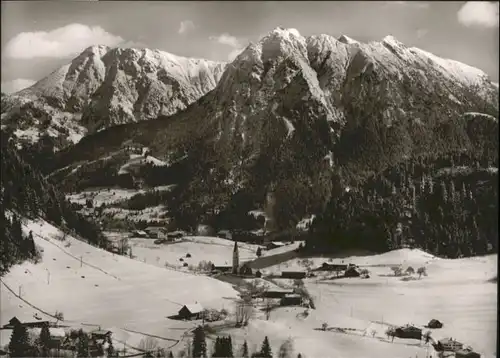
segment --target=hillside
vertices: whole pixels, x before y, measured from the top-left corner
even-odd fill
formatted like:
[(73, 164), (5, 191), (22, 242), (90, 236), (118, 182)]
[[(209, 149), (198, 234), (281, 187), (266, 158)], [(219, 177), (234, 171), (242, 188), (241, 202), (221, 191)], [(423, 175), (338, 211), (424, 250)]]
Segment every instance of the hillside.
[[(241, 227), (251, 210), (265, 210), (269, 217), (268, 229), (286, 230), (312, 214), (322, 213), (338, 190), (362, 185), (368, 178), (396, 167), (404, 161), (419, 158), (439, 158), (464, 153), (483, 168), (498, 167), (498, 87), (481, 71), (451, 60), (446, 60), (416, 48), (410, 48), (389, 36), (380, 41), (365, 44), (325, 35), (303, 37), (296, 31), (277, 28), (256, 43), (248, 46), (225, 70), (215, 88), (183, 111), (154, 121), (117, 126), (85, 138), (76, 145), (61, 152), (54, 163), (58, 170), (52, 179), (68, 191), (80, 191), (104, 178), (104, 186), (120, 185), (124, 182), (140, 185), (177, 185), (166, 202), (178, 226), (184, 228), (194, 227), (201, 222), (220, 228)], [(166, 163), (123, 175), (118, 172), (129, 159), (126, 149), (132, 143), (149, 149), (151, 157)]]
[[(195, 322), (187, 322), (171, 320), (167, 316), (175, 315), (184, 304), (191, 304), (196, 301), (207, 308), (230, 308), (237, 294), (230, 285), (208, 277), (192, 275), (153, 266), (99, 249), (69, 236), (61, 240), (62, 231), (42, 220), (27, 220), (23, 228), (25, 232), (32, 231), (35, 243), (43, 251), (41, 260), (38, 264), (26, 263), (13, 267), (9, 273), (2, 278), (1, 289), (2, 304), (0, 314), (0, 325), (5, 325), (14, 315), (29, 321), (35, 321), (34, 315), (55, 322), (52, 316), (56, 311), (63, 312), (65, 329), (82, 327), (86, 330), (100, 328), (113, 331), (114, 346), (121, 348), (126, 345), (129, 352), (138, 347), (141, 340), (150, 335), (157, 336), (161, 346), (175, 350), (184, 349), (183, 337), (195, 326)], [(11, 335), (11, 330), (1, 330), (0, 346), (7, 344)]]
[(110, 48), (105, 46), (94, 46), (86, 49), (68, 64), (63, 66), (28, 88), (9, 96), (2, 96), (2, 128), (12, 133), (14, 138), (26, 147), (34, 144), (39, 145), (48, 152), (53, 148), (57, 150), (71, 144), (77, 143), (83, 136), (115, 125), (153, 119), (161, 115), (171, 115), (187, 107), (215, 87), (225, 67), (225, 63), (180, 57), (159, 50)]
[(107, 247), (107, 241), (95, 224), (74, 211), (64, 197), (52, 184), (48, 183), (38, 171), (22, 160), (13, 145), (2, 130), (1, 151), (1, 193), (0, 200), (2, 211), (1, 215), (3, 232), (0, 249), (0, 274), (7, 272), (12, 265), (29, 258), (36, 258), (40, 255), (36, 250), (31, 235), (23, 235), (21, 231), (21, 223), (27, 218), (44, 218), (61, 227), (67, 232), (71, 232), (96, 246)]

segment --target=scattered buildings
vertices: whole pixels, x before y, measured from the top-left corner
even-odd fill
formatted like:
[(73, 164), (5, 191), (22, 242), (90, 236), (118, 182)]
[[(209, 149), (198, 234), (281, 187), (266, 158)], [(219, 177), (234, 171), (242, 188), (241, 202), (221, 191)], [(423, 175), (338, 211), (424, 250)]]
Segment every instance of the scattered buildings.
[(203, 309), (203, 308), (200, 304), (196, 303), (195, 304), (191, 304), (185, 305), (179, 310), (178, 314), (178, 318), (187, 320), (200, 319), (202, 315)]

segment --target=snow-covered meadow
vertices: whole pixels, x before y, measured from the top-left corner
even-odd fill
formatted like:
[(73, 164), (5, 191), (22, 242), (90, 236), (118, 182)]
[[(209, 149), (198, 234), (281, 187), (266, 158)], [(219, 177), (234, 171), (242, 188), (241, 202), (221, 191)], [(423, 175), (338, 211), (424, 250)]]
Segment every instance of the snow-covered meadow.
[[(63, 242), (55, 239), (62, 236), (58, 229), (43, 221), (28, 221), (23, 229), (33, 231), (35, 242), (43, 251), (42, 261), (37, 264), (27, 262), (12, 267), (9, 273), (2, 277), (1, 294), (2, 299), (0, 319), (0, 325), (5, 325), (13, 316), (34, 317), (35, 312), (41, 318), (54, 320), (42, 312), (52, 315), (57, 311), (63, 312), (66, 325), (77, 326), (83, 323), (113, 331), (115, 339), (135, 348), (146, 334), (158, 336), (160, 344), (166, 347), (174, 346), (187, 330), (193, 328), (194, 323), (170, 320), (166, 317), (176, 314), (183, 305), (197, 302), (208, 308), (230, 307), (238, 294), (230, 285), (208, 277), (189, 274), (157, 267), (101, 250), (70, 237)], [(0, 346), (8, 344), (11, 330), (1, 330)], [(19, 292), (26, 303), (18, 298)]]

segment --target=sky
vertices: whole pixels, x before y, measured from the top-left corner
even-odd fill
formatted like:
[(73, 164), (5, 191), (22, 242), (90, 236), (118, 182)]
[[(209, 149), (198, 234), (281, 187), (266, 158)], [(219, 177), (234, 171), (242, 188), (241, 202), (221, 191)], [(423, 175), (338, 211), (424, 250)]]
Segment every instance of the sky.
[(362, 42), (379, 41), (389, 34), (410, 47), (415, 46), (442, 57), (453, 59), (481, 69), (497, 82), (499, 75), (499, 28), (498, 3), (488, 2), (356, 1), (289, 2), (281, 1), (202, 1), (166, 2), (128, 1), (82, 1), (61, 0), (57, 1), (1, 1), (1, 90), (10, 93), (28, 86), (70, 61), (86, 48), (93, 45), (102, 44), (110, 46), (133, 47), (157, 49), (177, 55), (230, 62), (251, 41), (255, 42), (278, 26), (297, 29), (302, 35), (327, 34), (337, 37), (343, 34)]

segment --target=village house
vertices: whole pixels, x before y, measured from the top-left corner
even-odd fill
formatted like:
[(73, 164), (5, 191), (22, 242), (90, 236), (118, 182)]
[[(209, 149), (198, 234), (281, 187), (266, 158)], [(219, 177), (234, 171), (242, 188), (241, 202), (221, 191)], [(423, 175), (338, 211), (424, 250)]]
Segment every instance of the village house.
[(426, 327), (434, 329), (438, 329), (443, 327), (443, 325), (440, 321), (435, 319), (431, 319)]
[(294, 279), (302, 279), (306, 277), (306, 272), (300, 271), (283, 271), (281, 274), (281, 278)]
[(351, 266), (347, 268), (344, 273), (344, 277), (360, 277), (360, 272), (358, 268), (354, 266)]
[(29, 321), (28, 322), (29, 317), (20, 317), (14, 316), (14, 317), (10, 319), (8, 324), (5, 325), (1, 328), (6, 329), (12, 329), (16, 326), (21, 325), (27, 328), (41, 328), (46, 325), (49, 325), (49, 322), (45, 320)]
[(282, 242), (278, 241), (274, 241), (272, 242), (271, 242), (266, 245), (266, 249), (269, 250), (275, 249), (277, 248), (286, 246), (286, 244)]
[(457, 341), (452, 339), (453, 338), (446, 338), (439, 340), (435, 346), (434, 346), (437, 351), (457, 351), (463, 349), (464, 347), (463, 343)]
[(141, 230), (135, 230), (131, 232), (134, 237), (144, 238), (148, 236), (148, 235), (145, 231)]
[(320, 266), (312, 271), (343, 271), (347, 270), (348, 266), (349, 265), (341, 264), (332, 264), (325, 262)]
[(164, 229), (160, 227), (147, 227), (145, 230), (147, 234), (150, 238), (159, 238), (164, 236)]
[(302, 305), (302, 296), (298, 294), (286, 294), (285, 296), (281, 298), (280, 303), (281, 306), (298, 306)]
[(274, 289), (272, 290), (267, 290), (261, 293), (260, 296), (260, 297), (264, 298), (268, 298), (279, 299), (283, 298), (287, 295), (293, 295), (295, 291), (291, 290), (284, 290)]
[(480, 354), (471, 350), (465, 349), (462, 349), (455, 351), (455, 358), (479, 358), (481, 357)]
[(395, 336), (399, 338), (408, 339), (416, 339), (421, 340), (422, 338), (422, 331), (421, 329), (411, 325), (407, 325), (402, 327), (398, 327), (395, 331)]
[[(49, 348), (56, 349), (60, 349), (62, 346), (66, 338), (66, 334), (63, 328), (49, 328), (50, 337)], [(29, 330), (37, 336), (39, 336), (41, 332), (41, 328), (32, 328), (34, 329)]]
[(228, 230), (219, 230), (221, 231), (217, 232), (217, 237), (229, 240), (232, 240), (232, 233)]
[(178, 315), (179, 318), (185, 320), (189, 320), (200, 319), (202, 316), (203, 311), (203, 307), (200, 304), (196, 303), (195, 304), (191, 304), (185, 305), (179, 310)]

